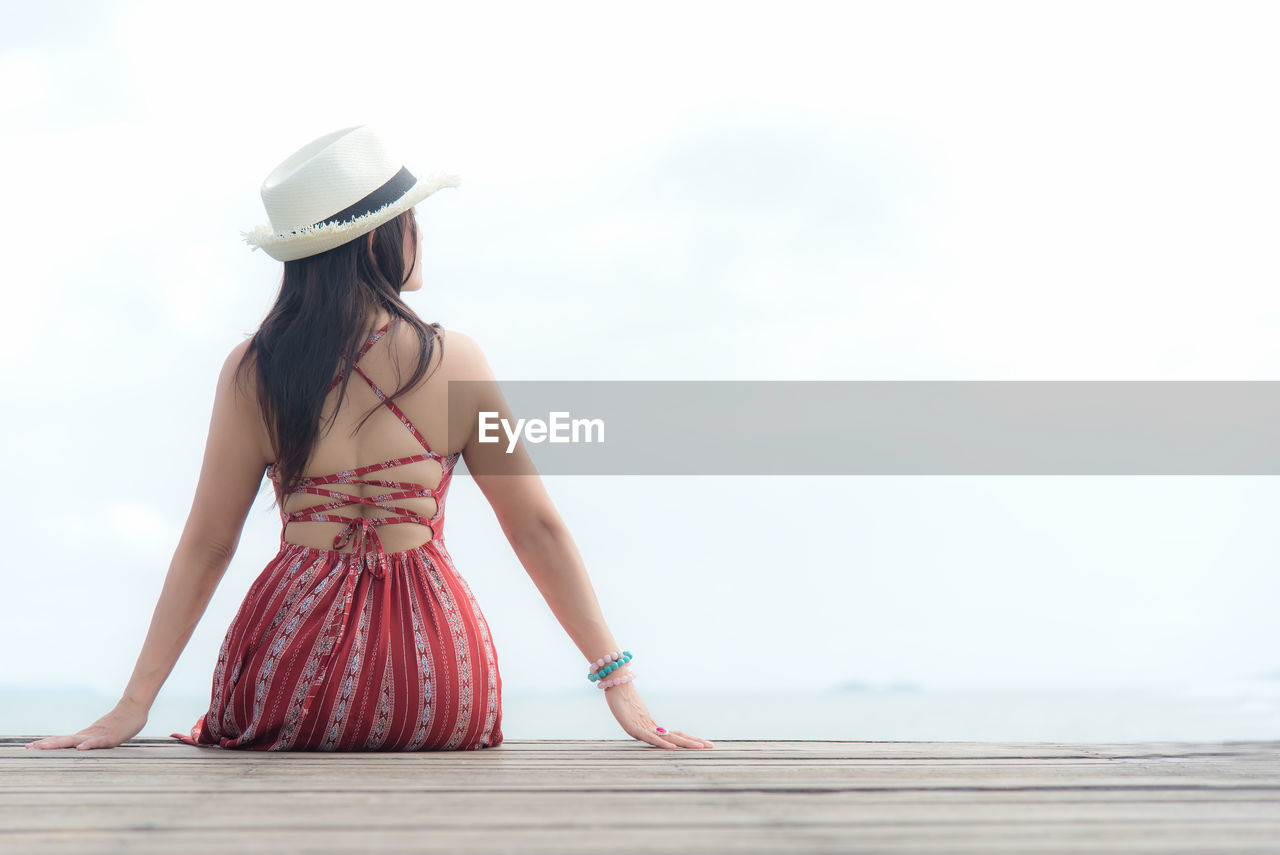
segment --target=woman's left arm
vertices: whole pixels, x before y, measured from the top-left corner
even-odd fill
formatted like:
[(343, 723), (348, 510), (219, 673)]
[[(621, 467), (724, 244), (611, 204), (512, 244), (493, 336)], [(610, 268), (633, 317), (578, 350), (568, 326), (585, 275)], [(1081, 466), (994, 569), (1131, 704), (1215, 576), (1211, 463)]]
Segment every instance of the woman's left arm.
[(115, 710), (78, 734), (50, 737), (27, 744), (34, 748), (107, 748), (120, 744), (139, 732), (155, 699), (186, 645), (234, 555), (244, 523), (258, 493), (267, 463), (263, 442), (264, 432), (251, 381), (236, 385), (236, 369), (249, 344), (248, 339), (235, 347), (224, 363), (218, 381), (202, 467), (191, 510), (171, 562), (143, 646), (130, 679)]

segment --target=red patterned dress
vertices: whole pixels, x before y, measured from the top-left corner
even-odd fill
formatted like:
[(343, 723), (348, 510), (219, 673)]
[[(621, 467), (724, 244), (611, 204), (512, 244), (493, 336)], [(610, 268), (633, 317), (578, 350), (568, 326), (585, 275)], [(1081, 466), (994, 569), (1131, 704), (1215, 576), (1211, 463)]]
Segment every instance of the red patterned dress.
[[(302, 481), (295, 490), (330, 497), (330, 501), (286, 514), (274, 463), (268, 469), (282, 513), (281, 549), (254, 581), (224, 638), (213, 677), (210, 707), (192, 727), (190, 735), (170, 734), (191, 745), (258, 750), (376, 751), (469, 750), (501, 745), (501, 679), (488, 625), (466, 581), (456, 571), (442, 535), (445, 500), (458, 454), (438, 456), (406, 416), (357, 364), (395, 319), (372, 334), (358, 355), (355, 369), (423, 446), (425, 452)], [(285, 541), (283, 526), (295, 520), (322, 520), (347, 523), (328, 550)], [(434, 490), (417, 483), (360, 477), (376, 470), (427, 459), (438, 459), (444, 471)], [(375, 528), (408, 521), (430, 527), (430, 541), (406, 551), (385, 553)], [(428, 495), (436, 499), (437, 510), (430, 519), (390, 502)], [(329, 514), (324, 511), (359, 503), (378, 507), (393, 515), (374, 517)], [(369, 484), (389, 489), (375, 497), (358, 497), (326, 486), (334, 484)], [(355, 551), (338, 551), (354, 539)]]

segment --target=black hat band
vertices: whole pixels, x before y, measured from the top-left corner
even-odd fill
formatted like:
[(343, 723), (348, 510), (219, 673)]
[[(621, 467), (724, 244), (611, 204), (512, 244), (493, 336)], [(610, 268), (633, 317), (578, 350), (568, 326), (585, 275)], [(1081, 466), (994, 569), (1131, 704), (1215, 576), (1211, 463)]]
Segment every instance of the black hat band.
[(314, 224), (318, 226), (344, 222), (377, 210), (401, 198), (418, 180), (407, 168), (403, 167), (388, 181), (354, 204)]

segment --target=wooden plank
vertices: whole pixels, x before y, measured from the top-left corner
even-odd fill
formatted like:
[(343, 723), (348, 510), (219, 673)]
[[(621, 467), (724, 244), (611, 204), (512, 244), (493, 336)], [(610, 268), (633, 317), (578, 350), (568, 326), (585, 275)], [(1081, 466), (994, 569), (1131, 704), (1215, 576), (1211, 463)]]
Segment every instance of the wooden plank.
[[(1064, 799), (1052, 794), (1015, 794), (1015, 798), (969, 794), (917, 794), (847, 793), (819, 800), (798, 796), (779, 798), (761, 793), (729, 797), (714, 793), (656, 793), (637, 800), (628, 795), (603, 794), (591, 800), (590, 810), (600, 815), (625, 817), (628, 811), (641, 809), (661, 816), (664, 827), (738, 824), (748, 819), (756, 824), (840, 826), (871, 823), (1070, 822), (1086, 805), (1092, 821), (1200, 824), (1231, 821), (1280, 824), (1280, 800), (1259, 798), (1216, 801), (1184, 797), (1178, 800), (1114, 799), (1103, 793), (1088, 799)], [(185, 794), (159, 793), (148, 796), (142, 810), (128, 794), (90, 793), (54, 803), (38, 794), (16, 794), (0, 803), (0, 829), (49, 832), (67, 827), (66, 811), (74, 809), (83, 828), (128, 830), (144, 820), (176, 830), (195, 830), (230, 821), (245, 829), (278, 827), (282, 814), (309, 816), (312, 827), (340, 829), (350, 824), (350, 810), (358, 808), (361, 821), (389, 829), (440, 829), (486, 825), (490, 827), (573, 827), (582, 823), (582, 806), (567, 799), (536, 793), (505, 793), (499, 812), (491, 804), (468, 793), (393, 793), (375, 796), (341, 793), (292, 793), (283, 791), (264, 798), (257, 794), (226, 792), (209, 799), (205, 808), (194, 813)], [(1187, 806), (1201, 803), (1203, 808), (1188, 816)]]
[[(1238, 774), (1226, 763), (1202, 770), (1188, 765), (1171, 771), (1157, 763), (1135, 763), (1119, 766), (1033, 764), (1028, 766), (914, 764), (907, 768), (862, 765), (807, 767), (800, 761), (795, 766), (751, 767), (638, 766), (481, 768), (380, 766), (344, 767), (341, 771), (271, 764), (246, 766), (235, 787), (244, 792), (268, 792), (279, 789), (378, 792), (413, 790), (425, 792), (452, 791), (488, 792), (518, 789), (573, 793), (717, 790), (723, 792), (777, 792), (800, 791), (819, 793), (877, 789), (944, 789), (948, 790), (1037, 789), (1077, 790), (1118, 788), (1248, 790), (1280, 794), (1280, 780), (1264, 772)], [(171, 766), (163, 764), (125, 764), (85, 757), (64, 764), (5, 764), (0, 793), (18, 791), (109, 790), (206, 792), (215, 786), (211, 777), (227, 766)]]
[[(566, 752), (595, 753), (612, 758), (622, 754), (722, 756), (728, 754), (753, 757), (830, 755), (845, 758), (892, 759), (923, 758), (1050, 757), (1130, 757), (1274, 755), (1280, 742), (1169, 743), (1155, 742), (1132, 744), (1075, 744), (1048, 742), (909, 742), (728, 740), (716, 742), (715, 749), (676, 751), (658, 749), (630, 739), (611, 740), (509, 740), (497, 747), (466, 752), (375, 752), (379, 757), (466, 756), (476, 758), (519, 753), (549, 752), (558, 757)], [(135, 752), (157, 750), (214, 756), (271, 755), (281, 752), (228, 751), (207, 746), (193, 747), (173, 739), (136, 738), (113, 750)], [(0, 748), (19, 747), (44, 735), (0, 736)], [(315, 756), (330, 758), (368, 756), (371, 752), (309, 752)], [(288, 752), (303, 757), (307, 752)]]
[(573, 830), (471, 828), (433, 834), (379, 829), (372, 826), (355, 827), (341, 832), (300, 827), (246, 832), (213, 827), (196, 832), (147, 829), (122, 835), (111, 832), (24, 834), (7, 837), (2, 844), (16, 852), (96, 853), (255, 852), (349, 855), (356, 852), (403, 853), (465, 852), (471, 855), (522, 853), (557, 855), (612, 853), (838, 853), (861, 852), (890, 853), (1102, 853), (1131, 852), (1160, 853), (1274, 853), (1277, 827), (1229, 825), (1166, 829), (1160, 827), (1070, 823), (1039, 824), (1034, 827), (941, 825), (903, 831), (896, 825), (830, 830), (809, 827), (697, 828), (642, 828), (613, 824)]
[(139, 739), (109, 751), (28, 751), (21, 746), (35, 737), (0, 737), (0, 850), (20, 852), (180, 851), (379, 852), (784, 852), (1277, 852), (1280, 839), (1280, 742), (1182, 744), (926, 743), (725, 741), (709, 751), (663, 751), (630, 740), (512, 741), (481, 751), (397, 753), (242, 752), (185, 746), (174, 740)]

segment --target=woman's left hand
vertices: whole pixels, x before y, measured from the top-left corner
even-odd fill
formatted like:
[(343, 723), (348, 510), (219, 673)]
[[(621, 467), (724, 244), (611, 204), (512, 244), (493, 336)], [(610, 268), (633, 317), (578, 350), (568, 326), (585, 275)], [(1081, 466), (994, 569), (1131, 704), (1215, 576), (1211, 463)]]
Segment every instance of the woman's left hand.
[(53, 736), (27, 743), (26, 748), (49, 749), (75, 747), (79, 749), (112, 748), (120, 745), (139, 733), (148, 720), (147, 712), (135, 706), (121, 702), (110, 712), (91, 725), (74, 734)]
[(603, 690), (610, 709), (625, 732), (637, 739), (667, 749), (683, 748), (690, 749), (714, 748), (713, 742), (679, 731), (660, 729), (650, 715), (632, 680)]

